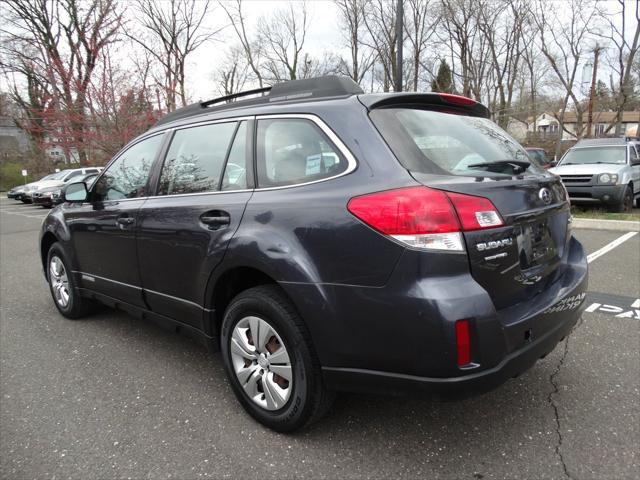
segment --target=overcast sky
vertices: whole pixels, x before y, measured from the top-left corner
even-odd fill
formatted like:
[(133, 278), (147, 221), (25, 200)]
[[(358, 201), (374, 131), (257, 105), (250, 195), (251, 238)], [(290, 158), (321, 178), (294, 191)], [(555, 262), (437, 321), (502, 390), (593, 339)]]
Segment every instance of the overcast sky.
[[(194, 53), (188, 65), (189, 92), (192, 100), (203, 100), (219, 95), (214, 80), (214, 74), (219, 63), (223, 60), (228, 47), (237, 42), (234, 30), (230, 26), (219, 36), (220, 40), (203, 46)], [(314, 57), (321, 58), (325, 52), (348, 55), (339, 25), (339, 12), (332, 0), (311, 0), (307, 2), (310, 20), (310, 27), (305, 44), (305, 51)], [(245, 0), (244, 11), (248, 21), (249, 32), (255, 32), (255, 27), (260, 16), (280, 7), (286, 6), (289, 0)], [(628, 42), (632, 41), (632, 36), (636, 20), (635, 16), (636, 0), (626, 0)], [(210, 20), (217, 25), (228, 24), (226, 16), (220, 7), (216, 5)], [(605, 0), (603, 4), (611, 11), (618, 11), (620, 7), (617, 0)], [(568, 12), (564, 5), (565, 0), (557, 0), (555, 11), (558, 16)], [(601, 64), (599, 78), (609, 83), (605, 65)], [(591, 80), (590, 68), (585, 66), (584, 71), (585, 82)]]
[[(214, 7), (208, 18), (207, 26), (213, 30), (228, 25), (213, 41), (205, 44), (190, 55), (187, 66), (188, 93), (191, 101), (211, 99), (219, 95), (214, 76), (229, 47), (238, 43), (235, 33), (229, 25), (228, 18), (217, 2), (211, 2)], [(332, 0), (311, 0), (307, 1), (310, 26), (303, 51), (314, 57), (320, 58), (328, 52), (338, 55), (348, 55), (339, 25), (339, 12)], [(286, 7), (290, 0), (245, 0), (243, 10), (246, 17), (249, 36), (254, 36), (259, 18), (278, 8)], [(636, 0), (627, 0), (627, 34), (630, 43), (636, 20), (635, 16)], [(117, 45), (116, 51), (122, 56), (122, 66), (130, 65), (131, 46), (124, 43)], [(567, 13), (564, 0), (556, 0), (554, 13), (560, 16)], [(603, 5), (612, 11), (620, 10), (617, 0), (605, 1)], [(129, 21), (135, 21), (135, 8), (126, 8), (125, 15)], [(605, 65), (601, 64), (598, 77), (609, 83)], [(585, 67), (584, 74), (578, 76), (590, 80), (590, 71)], [(0, 78), (0, 89), (6, 90), (7, 86), (4, 78)], [(122, 4), (126, 5), (127, 0), (121, 0)], [(427, 51), (427, 55), (432, 55), (433, 51)]]
[[(193, 57), (189, 62), (188, 69), (189, 86), (192, 100), (204, 100), (218, 95), (217, 87), (213, 78), (219, 63), (223, 60), (229, 46), (238, 43), (236, 35), (231, 27), (227, 27), (218, 38), (222, 41), (217, 41), (204, 45), (193, 53)], [(304, 51), (315, 57), (321, 58), (325, 52), (340, 53), (344, 41), (341, 37), (339, 25), (339, 11), (333, 2), (329, 0), (312, 0), (307, 2), (310, 28), (306, 39)], [(255, 32), (257, 23), (259, 18), (280, 7), (287, 6), (288, 0), (245, 0), (242, 12), (246, 15), (249, 35)], [(216, 25), (228, 25), (228, 20), (222, 8), (216, 5), (211, 18)]]

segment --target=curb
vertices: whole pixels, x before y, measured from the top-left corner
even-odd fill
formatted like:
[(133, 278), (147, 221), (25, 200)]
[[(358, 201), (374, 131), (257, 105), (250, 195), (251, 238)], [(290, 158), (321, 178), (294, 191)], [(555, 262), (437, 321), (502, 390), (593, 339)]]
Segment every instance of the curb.
[(572, 224), (573, 228), (583, 229), (606, 230), (634, 232), (640, 232), (640, 221), (605, 220), (584, 218), (578, 218), (574, 217)]

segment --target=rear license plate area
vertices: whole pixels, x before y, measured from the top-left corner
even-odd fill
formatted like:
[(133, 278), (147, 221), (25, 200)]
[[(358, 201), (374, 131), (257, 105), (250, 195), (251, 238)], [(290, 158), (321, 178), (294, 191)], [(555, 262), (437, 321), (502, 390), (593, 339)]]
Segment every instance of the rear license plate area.
[(551, 236), (548, 223), (546, 219), (529, 223), (520, 226), (519, 231), (516, 236), (520, 265), (522, 271), (532, 268), (538, 267), (545, 264), (557, 256), (557, 249)]

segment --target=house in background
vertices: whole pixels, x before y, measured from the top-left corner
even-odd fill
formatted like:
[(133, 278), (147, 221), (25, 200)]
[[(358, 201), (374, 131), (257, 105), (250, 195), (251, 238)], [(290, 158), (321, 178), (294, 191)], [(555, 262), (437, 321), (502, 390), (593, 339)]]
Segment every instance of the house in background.
[(26, 155), (30, 148), (30, 139), (27, 133), (21, 128), (20, 128), (12, 118), (4, 116), (0, 116), (0, 161), (14, 161), (22, 159)]
[[(554, 113), (544, 112), (537, 117), (534, 131), (534, 123), (532, 118), (528, 119), (528, 125), (527, 132), (533, 136), (543, 139), (557, 138), (560, 130), (559, 121)], [(616, 112), (593, 112), (593, 118), (592, 137), (600, 137), (605, 135), (606, 130), (611, 124), (615, 122)], [(576, 116), (575, 112), (567, 111), (564, 117), (564, 127), (562, 133), (562, 140), (577, 140), (576, 129)], [(637, 128), (640, 118), (640, 112), (636, 111), (623, 112), (622, 121), (622, 130), (623, 134), (630, 129)], [(586, 128), (587, 118), (587, 114), (585, 113), (582, 120), (583, 128)], [(606, 135), (611, 137), (615, 131), (615, 125)], [(584, 137), (587, 131), (583, 131)]]

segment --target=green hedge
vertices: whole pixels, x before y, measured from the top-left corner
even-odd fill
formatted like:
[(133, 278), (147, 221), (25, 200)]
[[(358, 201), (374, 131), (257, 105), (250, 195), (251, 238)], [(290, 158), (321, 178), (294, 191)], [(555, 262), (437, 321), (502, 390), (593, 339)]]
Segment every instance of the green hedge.
[[(0, 164), (0, 191), (6, 191), (17, 185), (23, 184), (25, 180), (22, 176), (21, 171), (25, 168), (23, 164), (8, 162)], [(27, 178), (28, 182), (33, 180), (30, 174)]]

